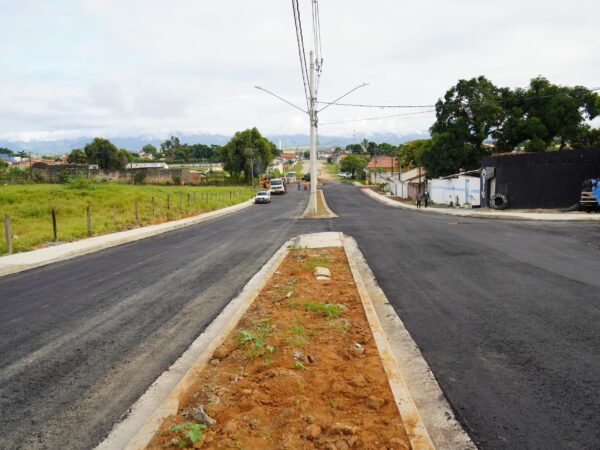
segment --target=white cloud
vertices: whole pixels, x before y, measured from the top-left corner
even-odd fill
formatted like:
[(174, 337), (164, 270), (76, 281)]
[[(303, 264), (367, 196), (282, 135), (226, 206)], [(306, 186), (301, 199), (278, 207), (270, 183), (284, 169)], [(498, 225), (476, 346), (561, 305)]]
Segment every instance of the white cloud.
[[(301, 114), (273, 98), (252, 88), (259, 83), (300, 105), (304, 104), (290, 2), (278, 0), (209, 2), (193, 0), (159, 1), (126, 0), (40, 1), (25, 2), (9, 1), (2, 5), (3, 27), (0, 32), (0, 136), (25, 136), (34, 140), (41, 136), (105, 134), (110, 135), (166, 134), (173, 130), (227, 134), (254, 125), (266, 133), (307, 133), (307, 120)], [(432, 104), (458, 79), (484, 74), (498, 85), (523, 86), (540, 73), (558, 84), (600, 86), (600, 29), (597, 25), (600, 7), (597, 1), (520, 0), (399, 2), (395, 0), (322, 0), (320, 4), (325, 65), (319, 97), (329, 101), (364, 80), (371, 84), (346, 99), (351, 102), (386, 104)], [(322, 134), (389, 132), (407, 133), (428, 130), (432, 116), (407, 116), (323, 126)], [(321, 115), (321, 123), (351, 120), (403, 111), (359, 110), (331, 107)], [(302, 0), (305, 37), (310, 44), (309, 0)]]

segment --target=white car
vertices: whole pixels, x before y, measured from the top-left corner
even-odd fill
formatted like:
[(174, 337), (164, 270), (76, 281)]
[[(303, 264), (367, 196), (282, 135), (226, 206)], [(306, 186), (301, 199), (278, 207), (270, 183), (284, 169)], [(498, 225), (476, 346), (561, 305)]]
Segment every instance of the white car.
[(256, 193), (255, 200), (254, 199), (255, 204), (262, 203), (270, 203), (271, 201), (271, 196), (269, 191), (260, 191)]
[(339, 172), (338, 175), (341, 178), (350, 178), (352, 177), (352, 173), (348, 172)]

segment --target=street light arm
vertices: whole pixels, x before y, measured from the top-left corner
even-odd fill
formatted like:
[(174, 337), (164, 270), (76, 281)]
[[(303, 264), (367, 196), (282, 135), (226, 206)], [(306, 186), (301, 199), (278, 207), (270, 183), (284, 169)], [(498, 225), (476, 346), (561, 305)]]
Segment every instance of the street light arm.
[(332, 102), (320, 102), (322, 103), (326, 103), (328, 104), (317, 112), (320, 112), (331, 106), (336, 104), (338, 101), (352, 93), (360, 88), (367, 86), (370, 83), (363, 82), (363, 83), (355, 87), (346, 93), (336, 99)]
[(306, 114), (308, 114), (309, 113), (298, 106), (285, 99), (270, 91), (260, 86), (255, 86), (256, 89), (263, 91), (277, 98), (291, 106), (297, 109)]

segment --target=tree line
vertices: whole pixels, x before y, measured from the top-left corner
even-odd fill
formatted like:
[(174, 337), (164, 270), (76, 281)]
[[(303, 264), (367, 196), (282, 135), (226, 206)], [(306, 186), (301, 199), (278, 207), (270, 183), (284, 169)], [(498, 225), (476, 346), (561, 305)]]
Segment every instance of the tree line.
[(262, 136), (256, 128), (237, 132), (225, 146), (198, 144), (182, 144), (178, 137), (173, 136), (161, 143), (159, 149), (150, 144), (145, 144), (139, 153), (130, 152), (124, 149), (119, 149), (107, 139), (99, 137), (95, 138), (81, 149), (73, 149), (67, 157), (67, 161), (72, 164), (94, 164), (103, 169), (124, 169), (130, 161), (140, 160), (140, 155), (151, 155), (155, 158), (170, 162), (222, 162), (225, 170), (233, 177), (238, 179), (243, 177), (249, 180), (253, 169), (255, 175), (263, 173), (272, 161), (280, 152), (272, 142)]

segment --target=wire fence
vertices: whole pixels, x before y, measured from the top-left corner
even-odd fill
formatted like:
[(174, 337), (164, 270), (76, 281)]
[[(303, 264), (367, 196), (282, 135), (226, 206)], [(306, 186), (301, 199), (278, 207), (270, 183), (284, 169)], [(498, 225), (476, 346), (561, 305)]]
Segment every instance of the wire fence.
[(236, 187), (198, 188), (178, 188), (168, 192), (152, 192), (147, 196), (133, 194), (124, 199), (94, 198), (94, 194), (83, 191), (73, 194), (88, 198), (85, 202), (78, 203), (70, 198), (54, 198), (51, 204), (44, 204), (43, 200), (36, 199), (24, 200), (15, 205), (14, 201), (0, 202), (0, 206), (6, 211), (0, 211), (4, 229), (3, 240), (0, 244), (0, 254), (8, 254), (96, 235), (106, 234), (183, 218), (214, 210), (246, 201), (254, 196), (256, 190), (245, 186)]

